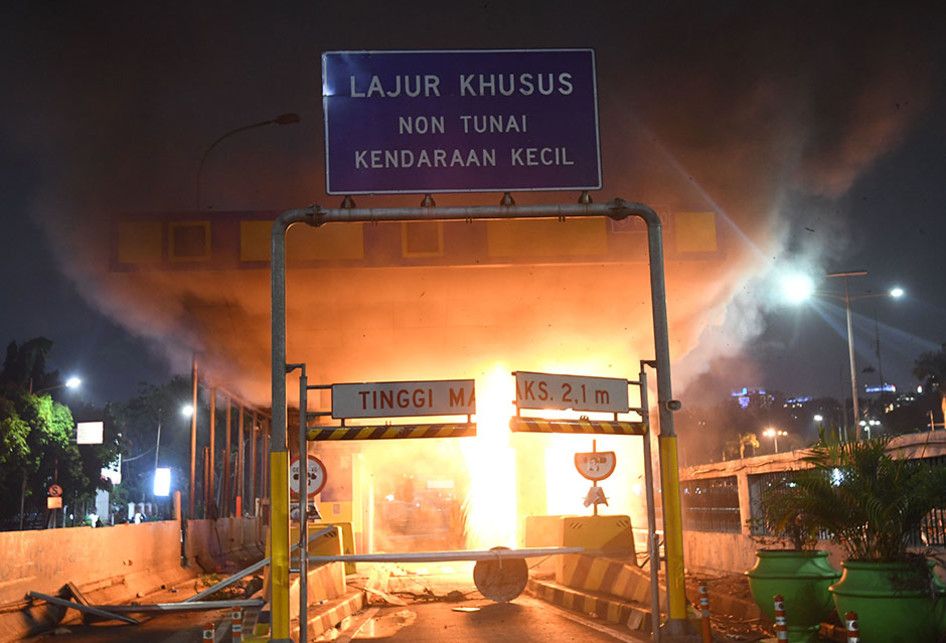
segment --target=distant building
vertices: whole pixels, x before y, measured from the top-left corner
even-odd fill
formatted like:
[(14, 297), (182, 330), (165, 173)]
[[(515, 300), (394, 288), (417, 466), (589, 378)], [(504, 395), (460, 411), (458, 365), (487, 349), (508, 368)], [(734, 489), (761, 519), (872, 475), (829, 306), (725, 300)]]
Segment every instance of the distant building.
[(744, 386), (741, 390), (733, 391), (730, 396), (737, 401), (740, 408), (745, 409), (752, 407), (762, 409), (771, 408), (777, 404), (778, 396), (773, 393), (769, 393), (764, 389), (751, 389)]

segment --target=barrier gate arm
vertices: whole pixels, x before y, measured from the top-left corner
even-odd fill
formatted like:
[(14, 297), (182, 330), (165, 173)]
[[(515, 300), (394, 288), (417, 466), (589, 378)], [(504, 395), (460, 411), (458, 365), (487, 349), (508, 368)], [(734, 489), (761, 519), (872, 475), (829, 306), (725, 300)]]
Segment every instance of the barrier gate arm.
[(286, 328), (285, 239), (288, 229), (294, 224), (303, 223), (317, 227), (327, 223), (393, 221), (502, 220), (519, 219), (606, 217), (618, 220), (635, 215), (647, 225), (650, 284), (657, 378), (660, 465), (663, 488), (665, 544), (669, 601), (668, 633), (681, 635), (686, 629), (686, 602), (684, 582), (683, 547), (676, 437), (672, 413), (681, 406), (672, 396), (667, 310), (661, 221), (655, 211), (647, 205), (617, 198), (605, 204), (583, 203), (575, 204), (392, 208), (322, 208), (317, 205), (284, 211), (274, 221), (271, 234), (272, 438), (270, 446), (271, 524), (273, 594), (272, 599), (272, 639), (289, 642), (289, 510), (286, 389)]

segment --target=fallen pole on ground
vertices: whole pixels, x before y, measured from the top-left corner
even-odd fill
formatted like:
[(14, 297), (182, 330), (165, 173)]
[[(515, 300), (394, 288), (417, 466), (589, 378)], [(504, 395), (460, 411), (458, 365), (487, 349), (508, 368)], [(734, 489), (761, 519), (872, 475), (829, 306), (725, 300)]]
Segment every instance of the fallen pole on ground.
[(265, 558), (244, 569), (239, 571), (214, 585), (182, 601), (184, 603), (191, 603), (198, 602), (207, 597), (235, 583), (244, 577), (252, 573), (261, 569), (270, 563), (270, 558)]
[(232, 600), (210, 601), (201, 601), (185, 603), (165, 603), (134, 605), (119, 605), (97, 606), (97, 608), (122, 613), (156, 613), (198, 611), (241, 607), (242, 608), (258, 608), (264, 606), (264, 601), (257, 599), (236, 599)]
[(31, 591), (26, 594), (30, 598), (42, 600), (52, 604), (73, 609), (108, 620), (117, 620), (128, 624), (135, 625), (139, 624), (139, 620), (115, 613), (109, 609), (105, 609), (101, 607), (86, 605), (43, 593)]
[(316, 563), (339, 562), (384, 562), (388, 563), (470, 561), (539, 557), (555, 555), (578, 554), (593, 555), (601, 552), (593, 552), (581, 547), (557, 547), (553, 548), (534, 548), (512, 549), (421, 552), (401, 553), (355, 554), (309, 556), (309, 562)]
[[(181, 602), (188, 603), (199, 601), (235, 583), (244, 577), (267, 566), (270, 562), (270, 558), (267, 557), (241, 570), (208, 588), (186, 599)], [(308, 542), (310, 542), (327, 534), (336, 530), (335, 525), (322, 529), (309, 536)], [(298, 543), (292, 546), (292, 552), (300, 548)]]

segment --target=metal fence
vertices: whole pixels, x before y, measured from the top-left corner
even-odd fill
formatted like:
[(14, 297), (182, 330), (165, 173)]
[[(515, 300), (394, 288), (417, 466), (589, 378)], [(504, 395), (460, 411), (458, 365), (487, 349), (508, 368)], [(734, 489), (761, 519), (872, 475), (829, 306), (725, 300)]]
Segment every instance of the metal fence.
[[(946, 511), (939, 509), (935, 509), (924, 518), (914, 543), (915, 546), (935, 546), (942, 547), (946, 546)], [(919, 462), (935, 467), (939, 467), (946, 466), (946, 456), (937, 456), (939, 457), (925, 458)]]
[(682, 502), (684, 526), (687, 530), (737, 533), (741, 532), (737, 478), (733, 476), (685, 481), (681, 483)]
[(763, 495), (768, 491), (778, 486), (789, 484), (794, 480), (795, 472), (791, 471), (779, 471), (767, 473), (748, 475), (748, 481), (750, 506), (749, 511), (750, 518), (749, 525), (751, 536), (772, 536), (771, 531), (762, 519), (763, 513)]

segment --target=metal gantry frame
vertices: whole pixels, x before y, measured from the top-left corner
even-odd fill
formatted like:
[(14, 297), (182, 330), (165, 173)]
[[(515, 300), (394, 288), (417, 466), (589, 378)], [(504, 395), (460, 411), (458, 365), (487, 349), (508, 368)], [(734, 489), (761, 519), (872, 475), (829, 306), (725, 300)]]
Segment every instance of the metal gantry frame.
[(391, 208), (323, 208), (317, 205), (283, 211), (273, 223), (271, 239), (272, 434), (269, 452), (271, 564), (272, 591), (271, 614), (272, 621), (271, 638), (276, 641), (290, 641), (290, 572), (288, 454), (286, 383), (286, 233), (291, 226), (300, 223), (316, 227), (329, 223), (543, 219), (603, 217), (619, 220), (632, 216), (642, 219), (647, 227), (651, 298), (657, 378), (660, 465), (663, 490), (664, 540), (667, 564), (668, 612), (667, 632), (682, 635), (686, 630), (686, 606), (677, 446), (672, 413), (680, 404), (672, 398), (670, 359), (661, 221), (655, 211), (647, 205), (617, 198), (605, 204), (595, 204), (583, 197), (578, 204)]

